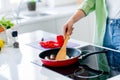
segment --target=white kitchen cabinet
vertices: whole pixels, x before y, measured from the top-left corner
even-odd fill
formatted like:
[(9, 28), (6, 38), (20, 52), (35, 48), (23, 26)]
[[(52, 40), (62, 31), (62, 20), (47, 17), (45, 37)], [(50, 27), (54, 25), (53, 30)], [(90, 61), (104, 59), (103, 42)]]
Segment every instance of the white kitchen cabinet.
[(74, 38), (78, 40), (85, 41), (85, 42), (89, 42), (89, 29), (88, 24), (89, 26), (89, 22), (87, 18), (87, 17), (84, 18), (75, 23), (74, 27), (73, 36), (72, 34), (73, 38)]
[(91, 43), (93, 43), (94, 33), (94, 31), (95, 27), (94, 29), (95, 25), (96, 21), (95, 23), (96, 19), (95, 21), (95, 16), (94, 12), (92, 13), (91, 13), (87, 16), (84, 18), (80, 20), (74, 25), (75, 27), (75, 28), (74, 32), (72, 36), (75, 36), (73, 38), (83, 41)]
[(56, 23), (55, 25), (56, 25), (57, 30), (57, 34), (63, 34), (62, 30), (63, 32), (63, 26), (67, 20), (68, 20), (71, 15), (67, 16), (61, 17), (55, 19)]
[(20, 27), (17, 29), (19, 32), (19, 34), (27, 32), (29, 32), (37, 30), (42, 30), (53, 33), (57, 33), (57, 31), (55, 25), (55, 20), (53, 19), (49, 19), (51, 20), (37, 21), (26, 24), (22, 24), (18, 26)]

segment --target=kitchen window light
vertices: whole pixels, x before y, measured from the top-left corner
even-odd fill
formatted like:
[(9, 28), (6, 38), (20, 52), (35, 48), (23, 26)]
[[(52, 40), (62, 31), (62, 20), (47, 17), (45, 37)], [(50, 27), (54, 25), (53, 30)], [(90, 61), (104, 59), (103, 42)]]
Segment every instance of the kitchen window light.
[[(0, 0), (0, 13), (3, 13), (15, 10), (19, 5), (20, 2), (24, 3), (28, 0)], [(7, 5), (7, 6), (6, 7), (6, 5)]]
[[(30, 1), (28, 0), (0, 0), (0, 14), (13, 11), (17, 10), (17, 7), (18, 9), (20, 5), (23, 10), (24, 8), (25, 10), (26, 5), (25, 5), (27, 1)], [(37, 2), (41, 2), (41, 1), (45, 2), (45, 0), (34, 0)], [(22, 3), (22, 7), (20, 4)], [(6, 7), (6, 5), (7, 5), (7, 6)]]

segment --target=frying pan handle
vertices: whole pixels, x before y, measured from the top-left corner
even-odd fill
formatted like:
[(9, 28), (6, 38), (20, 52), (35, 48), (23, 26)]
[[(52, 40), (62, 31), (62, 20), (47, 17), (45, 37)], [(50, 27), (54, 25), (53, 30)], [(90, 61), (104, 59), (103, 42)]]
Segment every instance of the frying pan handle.
[(88, 57), (95, 54), (105, 53), (109, 50), (104, 50), (100, 51), (94, 52), (89, 52), (85, 54), (83, 54), (78, 58), (84, 60)]

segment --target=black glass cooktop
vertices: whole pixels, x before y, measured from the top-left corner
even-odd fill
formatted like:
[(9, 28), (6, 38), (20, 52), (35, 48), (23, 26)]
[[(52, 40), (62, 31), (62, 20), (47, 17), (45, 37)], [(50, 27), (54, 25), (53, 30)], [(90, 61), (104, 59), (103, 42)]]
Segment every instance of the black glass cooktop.
[[(80, 60), (82, 59), (77, 60), (79, 61), (71, 65), (63, 67), (50, 67), (43, 65), (41, 66), (44, 67), (45, 67), (49, 69), (64, 75), (74, 80), (90, 80), (88, 79), (93, 80), (106, 80), (109, 76), (109, 72), (96, 68), (93, 66), (98, 66), (94, 64), (90, 64), (94, 67), (89, 66), (88, 63), (85, 62), (90, 62), (86, 60), (91, 56), (93, 56), (94, 55), (90, 55), (90, 56), (88, 56), (84, 59)], [(100, 52), (105, 54), (109, 51), (110, 51), (110, 49), (108, 50), (107, 48), (97, 46), (93, 45), (86, 45), (88, 46), (84, 46), (77, 49), (81, 50), (83, 53), (87, 53)], [(100, 55), (100, 53), (98, 54), (94, 54), (96, 55)], [(105, 78), (99, 78), (101, 77), (107, 77)], [(94, 62), (95, 61), (91, 62), (94, 63)], [(103, 62), (99, 63), (102, 64), (102, 63)], [(95, 62), (97, 62), (96, 60)]]
[[(78, 62), (76, 62), (76, 63), (69, 66), (61, 67), (50, 67), (43, 65), (42, 66), (57, 72), (73, 79), (74, 80), (86, 80), (91, 79), (94, 80), (92, 79), (98, 80), (96, 79), (100, 80), (99, 77), (99, 76), (108, 75), (109, 77), (109, 72), (108, 72), (101, 70), (95, 69), (91, 67), (85, 63), (85, 60), (78, 60)], [(97, 52), (102, 52), (106, 53), (108, 50), (104, 48), (96, 46), (90, 45), (88, 45), (83, 47), (77, 48), (79, 49), (83, 52), (86, 53), (90, 52), (88, 53)], [(99, 55), (98, 53), (97, 55)]]

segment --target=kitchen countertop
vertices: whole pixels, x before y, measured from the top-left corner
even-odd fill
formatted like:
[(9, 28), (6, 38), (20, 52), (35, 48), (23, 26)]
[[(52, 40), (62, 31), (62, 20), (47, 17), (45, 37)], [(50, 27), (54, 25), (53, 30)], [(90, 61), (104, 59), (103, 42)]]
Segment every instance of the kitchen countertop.
[[(50, 70), (44, 67), (38, 66), (32, 63), (31, 62), (31, 61), (38, 60), (39, 60), (38, 54), (43, 50), (40, 50), (27, 45), (26, 44), (36, 41), (41, 41), (41, 38), (44, 37), (55, 37), (55, 34), (53, 34), (46, 32), (42, 31), (38, 30), (40, 31), (36, 31), (27, 33), (20, 34), (18, 38), (20, 44), (20, 48), (14, 48), (5, 46), (2, 50), (0, 54), (0, 80), (62, 80), (60, 79), (65, 80), (71, 80), (71, 79), (60, 74)], [(80, 44), (81, 45), (77, 47), (79, 47), (84, 46), (89, 44), (84, 42), (74, 40), (72, 39), (69, 40)]]
[(107, 79), (108, 80), (120, 80), (120, 75), (117, 75), (117, 76)]
[[(65, 80), (71, 80), (71, 79), (63, 75), (53, 71), (45, 67), (43, 67), (39, 65), (39, 66), (32, 63), (34, 61), (39, 61), (40, 64), (42, 64), (42, 63), (38, 56), (39, 54), (42, 50), (35, 48), (32, 47), (27, 44), (37, 41), (41, 41), (42, 38), (45, 37), (43, 38), (54, 37), (55, 39), (56, 35), (54, 34), (39, 30), (37, 31), (26, 33), (20, 34), (18, 37), (19, 45), (20, 43), (20, 48), (7, 47), (9, 46), (5, 45), (5, 46), (0, 53), (0, 80), (62, 80), (60, 79)], [(78, 44), (79, 42), (80, 46), (74, 47), (77, 48), (82, 47), (90, 44), (88, 43), (72, 39), (71, 39), (68, 41), (74, 42)], [(119, 80), (120, 76), (119, 78), (120, 75), (107, 79), (110, 80)]]

